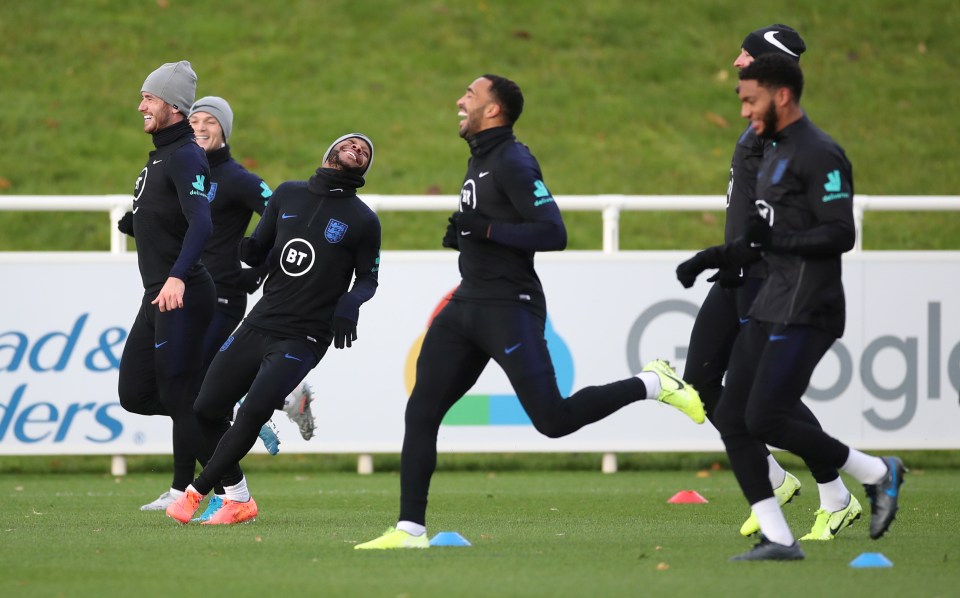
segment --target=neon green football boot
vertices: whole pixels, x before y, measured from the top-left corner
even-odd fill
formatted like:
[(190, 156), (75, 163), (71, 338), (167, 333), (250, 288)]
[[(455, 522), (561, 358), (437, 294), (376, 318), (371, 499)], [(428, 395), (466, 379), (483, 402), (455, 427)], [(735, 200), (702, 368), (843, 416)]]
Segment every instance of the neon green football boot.
[[(774, 493), (781, 507), (786, 504), (792, 501), (792, 499), (800, 494), (801, 483), (797, 478), (788, 472), (785, 472), (785, 477), (783, 482), (778, 488), (774, 489)], [(740, 534), (746, 537), (748, 537), (760, 531), (760, 525), (755, 515), (751, 512), (750, 516), (744, 523), (740, 529)]]
[(658, 359), (648, 363), (641, 371), (655, 373), (659, 377), (661, 388), (657, 401), (673, 406), (692, 419), (696, 424), (702, 424), (705, 420), (705, 413), (703, 404), (697, 391), (690, 385), (683, 381), (670, 364), (666, 360)]
[(357, 550), (412, 548), (422, 549), (429, 548), (429, 543), (426, 532), (418, 536), (414, 536), (404, 531), (391, 527), (386, 530), (383, 535), (373, 540), (353, 546)]
[(816, 519), (809, 533), (800, 538), (801, 541), (810, 540), (831, 540), (843, 529), (853, 524), (862, 515), (862, 508), (860, 502), (851, 494), (847, 506), (835, 512), (830, 512), (820, 508), (816, 512)]

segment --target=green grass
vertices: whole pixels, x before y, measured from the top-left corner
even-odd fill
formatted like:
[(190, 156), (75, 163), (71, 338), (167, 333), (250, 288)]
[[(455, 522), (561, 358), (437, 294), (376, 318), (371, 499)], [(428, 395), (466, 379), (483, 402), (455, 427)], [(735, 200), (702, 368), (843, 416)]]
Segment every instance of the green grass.
[[(128, 194), (151, 146), (136, 110), (140, 83), (159, 63), (188, 58), (199, 72), (199, 95), (222, 95), (230, 100), (236, 116), (232, 145), (235, 155), (273, 185), (311, 175), (328, 141), (348, 129), (362, 129), (374, 138), (378, 154), (365, 193), (385, 194), (457, 193), (469, 152), (456, 133), (456, 100), (470, 81), (483, 72), (506, 74), (522, 84), (528, 104), (516, 130), (539, 159), (553, 194), (724, 194), (733, 142), (742, 129), (731, 64), (744, 34), (762, 25), (783, 21), (801, 30), (809, 49), (802, 59), (808, 84), (802, 101), (811, 117), (844, 146), (854, 164), (857, 192), (876, 195), (960, 194), (960, 153), (956, 138), (960, 117), (953, 107), (960, 67), (960, 5), (952, 0), (880, 0), (864, 3), (770, 1), (750, 8), (732, 0), (546, 2), (542, 0), (317, 2), (167, 1), (148, 2), (35, 0), (0, 4), (0, 97), (0, 194)], [(0, 213), (0, 250), (106, 250), (109, 244), (103, 215)], [(622, 236), (625, 249), (696, 248), (718, 241), (722, 214), (629, 214)], [(911, 216), (868, 213), (868, 249), (960, 248), (960, 212)], [(437, 249), (445, 225), (443, 214), (390, 214), (383, 241), (386, 249)], [(598, 214), (571, 217), (571, 249), (600, 249)]]
[[(960, 524), (950, 499), (958, 480), (956, 470), (913, 468), (903, 489), (902, 509), (888, 536), (879, 541), (869, 541), (865, 519), (829, 543), (803, 544), (808, 558), (802, 563), (729, 564), (727, 558), (751, 547), (736, 532), (747, 510), (731, 473), (719, 470), (698, 478), (696, 470), (631, 472), (607, 475), (596, 472), (439, 472), (433, 480), (429, 532), (457, 531), (474, 543), (472, 547), (361, 554), (351, 546), (374, 537), (395, 521), (399, 483), (395, 472), (362, 476), (346, 473), (280, 471), (251, 473), (250, 484), (262, 512), (257, 523), (226, 528), (180, 527), (159, 513), (136, 510), (166, 486), (166, 474), (136, 474), (121, 478), (87, 474), (40, 475), (10, 474), (0, 475), (0, 531), (0, 594), (7, 596), (199, 595), (446, 596), (714, 596), (759, 595), (800, 596), (955, 595), (960, 555)], [(784, 510), (795, 533), (806, 533), (817, 505), (814, 481), (801, 471), (804, 494)], [(896, 564), (892, 569), (852, 569), (847, 564), (862, 552), (881, 552)], [(694, 489), (711, 501), (704, 505), (672, 505), (665, 503), (677, 490)], [(848, 480), (848, 486), (861, 497), (862, 489)]]

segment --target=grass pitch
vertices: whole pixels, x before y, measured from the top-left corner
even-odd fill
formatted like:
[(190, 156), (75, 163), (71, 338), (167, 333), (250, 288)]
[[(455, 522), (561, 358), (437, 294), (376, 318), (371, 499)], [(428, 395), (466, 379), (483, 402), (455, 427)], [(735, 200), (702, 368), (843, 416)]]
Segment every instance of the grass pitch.
[[(594, 471), (438, 472), (433, 480), (428, 532), (458, 531), (474, 546), (379, 552), (354, 551), (354, 544), (374, 538), (396, 520), (399, 486), (397, 473), (380, 473), (370, 476), (333, 472), (252, 472), (249, 481), (262, 513), (256, 523), (227, 527), (179, 526), (159, 512), (139, 512), (138, 507), (156, 497), (169, 484), (169, 474), (135, 473), (122, 478), (96, 474), (0, 474), (0, 596), (163, 596), (178, 595), (289, 596), (703, 596), (756, 595), (797, 596), (954, 596), (960, 579), (960, 528), (954, 491), (960, 478), (955, 469), (913, 469), (905, 481), (900, 514), (886, 537), (872, 542), (865, 517), (832, 542), (804, 543), (806, 561), (786, 563), (729, 563), (727, 558), (753, 545), (736, 532), (748, 511), (730, 471), (639, 471), (605, 475)], [(804, 485), (803, 494), (784, 510), (797, 537), (809, 530), (817, 504), (816, 484), (805, 472), (794, 470)], [(895, 564), (888, 569), (853, 569), (848, 563), (863, 552), (881, 552)], [(696, 490), (710, 501), (706, 504), (668, 505), (667, 500), (679, 490)], [(847, 484), (867, 506), (860, 486), (848, 478)]]

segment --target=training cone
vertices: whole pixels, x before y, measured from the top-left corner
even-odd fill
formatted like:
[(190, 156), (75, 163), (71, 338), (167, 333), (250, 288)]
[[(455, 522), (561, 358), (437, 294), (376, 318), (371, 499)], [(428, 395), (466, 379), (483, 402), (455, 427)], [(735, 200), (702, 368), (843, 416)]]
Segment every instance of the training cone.
[(850, 562), (850, 566), (856, 568), (867, 568), (892, 567), (893, 563), (881, 553), (863, 553)]
[(705, 498), (696, 491), (688, 490), (684, 490), (678, 492), (667, 501), (668, 503), (677, 504), (700, 504), (709, 502)]
[(430, 546), (471, 546), (471, 544), (468, 540), (458, 533), (453, 531), (438, 532), (429, 542)]

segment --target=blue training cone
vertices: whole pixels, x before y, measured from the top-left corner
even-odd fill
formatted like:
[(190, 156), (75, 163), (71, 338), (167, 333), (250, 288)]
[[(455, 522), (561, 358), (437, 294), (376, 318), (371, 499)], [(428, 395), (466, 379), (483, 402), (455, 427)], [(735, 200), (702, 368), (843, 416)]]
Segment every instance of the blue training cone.
[(471, 546), (471, 543), (465, 538), (457, 532), (453, 531), (438, 532), (429, 542), (430, 546)]
[(856, 568), (867, 568), (888, 567), (892, 567), (893, 563), (881, 553), (871, 553), (863, 553), (850, 562), (850, 566)]

